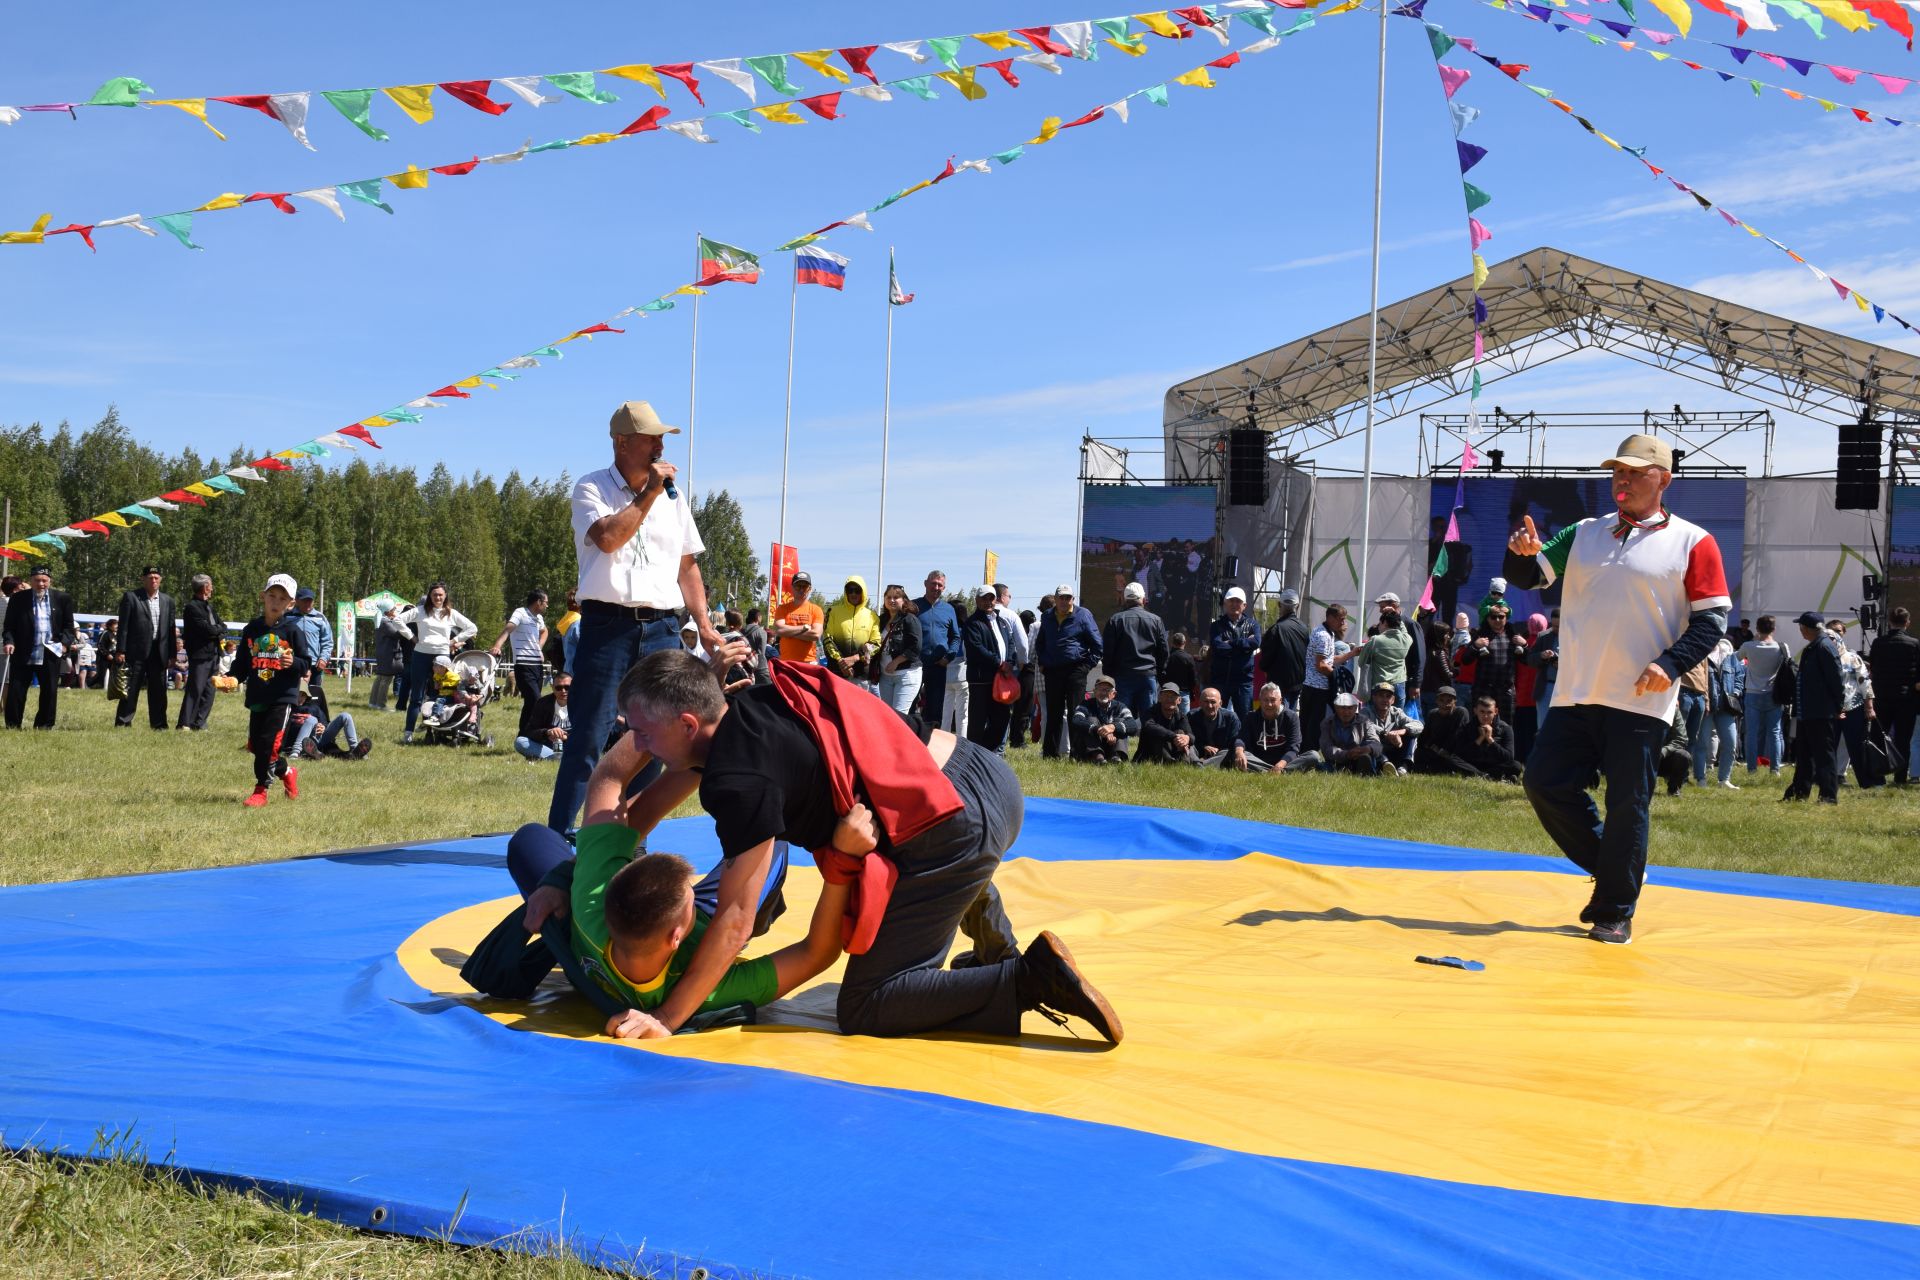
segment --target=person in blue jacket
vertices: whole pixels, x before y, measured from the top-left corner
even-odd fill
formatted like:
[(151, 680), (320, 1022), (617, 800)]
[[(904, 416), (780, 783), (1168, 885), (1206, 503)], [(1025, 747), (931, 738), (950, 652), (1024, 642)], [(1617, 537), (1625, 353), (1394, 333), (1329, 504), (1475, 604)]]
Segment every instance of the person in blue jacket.
[(317, 705), (322, 724), (329, 723), (331, 716), (323, 684), (324, 667), (334, 656), (334, 638), (332, 630), (324, 616), (315, 606), (315, 593), (312, 587), (303, 585), (298, 588), (293, 608), (285, 616), (304, 634), (312, 660), (310, 672), (307, 677), (308, 695)]
[(1101, 660), (1103, 652), (1100, 631), (1090, 611), (1077, 605), (1073, 586), (1064, 583), (1053, 592), (1054, 607), (1041, 618), (1037, 639), (1037, 656), (1045, 686), (1045, 715), (1042, 743), (1044, 757), (1056, 758), (1062, 754), (1062, 730), (1069, 708), (1084, 700), (1087, 676), (1093, 665)]
[(946, 575), (935, 569), (926, 576), (924, 597), (913, 602), (912, 607), (921, 624), (922, 663), (923, 677), (921, 693), (922, 717), (928, 724), (938, 727), (943, 723), (948, 666), (963, 657), (964, 649), (961, 622), (952, 605), (945, 601)]
[(1222, 615), (1214, 620), (1209, 631), (1210, 665), (1211, 682), (1233, 708), (1237, 719), (1243, 721), (1251, 714), (1255, 657), (1259, 652), (1261, 635), (1259, 625), (1246, 613), (1246, 595), (1238, 586), (1229, 589), (1225, 595)]

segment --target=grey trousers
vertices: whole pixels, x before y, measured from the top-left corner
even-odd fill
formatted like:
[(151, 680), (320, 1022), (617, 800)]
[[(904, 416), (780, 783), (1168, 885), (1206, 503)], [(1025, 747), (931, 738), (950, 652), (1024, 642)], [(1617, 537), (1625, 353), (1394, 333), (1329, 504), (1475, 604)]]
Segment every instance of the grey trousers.
[[(965, 802), (962, 812), (892, 851), (900, 874), (875, 942), (864, 955), (849, 957), (838, 999), (837, 1016), (843, 1034), (897, 1036), (943, 1031), (1011, 1036), (1018, 1034), (1021, 1013), (1015, 984), (1016, 959), (1007, 954), (1013, 933), (991, 882), (1002, 856), (1015, 840), (1023, 823), (1024, 803), (1017, 779), (1003, 758), (961, 738), (943, 772)], [(940, 967), (964, 921), (983, 965), (955, 971)]]

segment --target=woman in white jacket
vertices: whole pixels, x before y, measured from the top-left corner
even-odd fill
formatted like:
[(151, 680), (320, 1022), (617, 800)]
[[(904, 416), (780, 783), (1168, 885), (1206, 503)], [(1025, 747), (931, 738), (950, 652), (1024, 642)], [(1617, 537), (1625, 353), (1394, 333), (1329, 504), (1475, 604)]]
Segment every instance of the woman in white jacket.
[(410, 743), (420, 707), (433, 685), (435, 659), (442, 656), (453, 657), (477, 632), (477, 625), (450, 606), (445, 582), (434, 582), (419, 604), (401, 613), (395, 621), (413, 630), (415, 642), (409, 665), (409, 693), (403, 741)]

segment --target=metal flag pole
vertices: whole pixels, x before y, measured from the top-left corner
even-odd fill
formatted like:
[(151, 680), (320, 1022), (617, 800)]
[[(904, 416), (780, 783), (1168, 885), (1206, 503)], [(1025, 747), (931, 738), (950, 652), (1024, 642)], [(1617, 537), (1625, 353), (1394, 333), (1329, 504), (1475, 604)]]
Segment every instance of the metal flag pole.
[[(688, 453), (685, 485), (689, 504), (694, 500), (694, 439), (697, 396), (697, 372), (698, 328), (700, 296), (697, 292), (692, 298), (691, 350), (689, 384), (689, 402), (686, 427)], [(695, 282), (700, 279), (700, 233), (696, 232), (696, 259)]]
[[(783, 549), (788, 546), (786, 524), (791, 428), (795, 329), (797, 318), (797, 287), (798, 283), (797, 254), (790, 255), (791, 287), (789, 341), (787, 368), (785, 421), (783, 428), (783, 453), (780, 496), (779, 543)], [(778, 566), (776, 566), (776, 591), (777, 587)]]
[(890, 271), (885, 298), (885, 308), (887, 315), (882, 431), (882, 463), (880, 483), (879, 524), (875, 588), (884, 588), (887, 581), (884, 571), (884, 554), (887, 494), (889, 471), (891, 368), (893, 340), (893, 314), (895, 307), (892, 298), (893, 279), (892, 274), (893, 246), (889, 246)]
[(1357, 571), (1356, 632), (1364, 634), (1367, 611), (1367, 581), (1370, 552), (1370, 518), (1379, 331), (1379, 302), (1387, 60), (1388, 0), (1378, 0), (1380, 13), (1375, 170), (1371, 257), (1371, 295), (1368, 352), (1368, 382), (1364, 432), (1361, 549)]

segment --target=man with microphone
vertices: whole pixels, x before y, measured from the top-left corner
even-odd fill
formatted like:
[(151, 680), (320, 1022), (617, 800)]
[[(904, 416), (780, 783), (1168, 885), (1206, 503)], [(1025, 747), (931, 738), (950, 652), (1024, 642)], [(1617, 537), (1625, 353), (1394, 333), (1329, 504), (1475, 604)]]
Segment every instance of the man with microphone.
[(572, 825), (585, 795), (586, 785), (617, 717), (616, 689), (628, 670), (646, 653), (680, 647), (681, 611), (684, 607), (707, 652), (718, 651), (722, 642), (709, 617), (704, 583), (695, 557), (705, 549), (687, 501), (681, 501), (674, 484), (675, 465), (662, 461), (665, 434), (678, 434), (680, 428), (664, 425), (647, 401), (619, 405), (610, 420), (614, 465), (584, 476), (572, 490), (572, 526), (578, 563), (577, 594), (581, 633), (573, 662), (572, 723), (558, 769), (547, 825), (562, 833)]
[[(1703, 660), (1725, 632), (1730, 603), (1720, 550), (1710, 533), (1669, 513), (1662, 499), (1672, 479), (1672, 448), (1650, 435), (1628, 437), (1606, 465), (1618, 512), (1577, 522), (1542, 540), (1529, 515), (1509, 540), (1504, 570), (1513, 587), (1532, 590), (1562, 583), (1560, 648), (1553, 714), (1544, 720), (1525, 768), (1523, 785), (1545, 829), (1570, 860), (1595, 878), (1594, 894), (1579, 916), (1597, 942), (1627, 944), (1646, 869), (1650, 801), (1654, 791), (1657, 761), (1678, 697), (1677, 678)], [(1586, 791), (1596, 773), (1605, 781), (1607, 810), (1604, 822)]]

